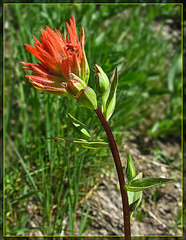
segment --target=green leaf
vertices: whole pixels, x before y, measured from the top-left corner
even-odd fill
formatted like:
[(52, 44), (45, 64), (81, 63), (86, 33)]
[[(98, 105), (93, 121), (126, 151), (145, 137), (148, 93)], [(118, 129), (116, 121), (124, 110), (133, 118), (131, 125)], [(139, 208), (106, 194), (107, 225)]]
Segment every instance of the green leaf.
[[(130, 216), (131, 218), (133, 214), (135, 210), (136, 210), (140, 203), (142, 199), (142, 191), (135, 192), (131, 192), (127, 191), (129, 203), (129, 205)], [(141, 172), (133, 179), (138, 180), (136, 179), (141, 179), (142, 177), (142, 172)]]
[(141, 179), (142, 179), (142, 172), (140, 172), (134, 179), (134, 180)]
[(130, 186), (130, 182), (134, 179), (135, 175), (135, 169), (133, 164), (131, 155), (129, 153), (127, 163), (126, 173), (129, 184)]
[(157, 178), (149, 177), (150, 178), (146, 178), (134, 180), (131, 182), (130, 186), (125, 185), (125, 189), (128, 191), (135, 192), (141, 191), (149, 188), (158, 186), (164, 184), (171, 183), (169, 182), (174, 182), (174, 180), (172, 179), (161, 178)]
[(86, 125), (81, 122), (68, 113), (69, 122), (70, 122), (74, 129), (77, 133), (86, 137), (91, 137), (91, 136), (88, 131)]
[(77, 144), (85, 148), (94, 149), (102, 148), (103, 147), (107, 147), (108, 145), (108, 143), (107, 142), (99, 141), (88, 141), (84, 139), (71, 138), (63, 137), (64, 138), (60, 137), (53, 137), (51, 138), (46, 138), (49, 139), (54, 139), (61, 140), (74, 143), (75, 144)]
[[(129, 206), (131, 204), (135, 201), (141, 196), (137, 194), (141, 192), (131, 192), (127, 191), (128, 196)], [(138, 180), (136, 179), (141, 179), (142, 177), (142, 172), (141, 172), (133, 179)]]
[(112, 77), (111, 77), (109, 86), (107, 90), (103, 96), (102, 99), (102, 111), (105, 118), (107, 121), (110, 118), (114, 111), (116, 102), (116, 91), (118, 83), (118, 74), (117, 67), (116, 69)]
[(134, 192), (136, 193), (140, 193), (141, 195), (141, 197), (139, 198), (129, 205), (129, 209), (130, 215), (132, 218), (132, 213), (134, 213), (137, 208), (138, 207), (140, 203), (142, 198), (142, 191), (138, 192)]
[(82, 146), (82, 147), (90, 149), (96, 149), (108, 146), (108, 143), (104, 142), (85, 142), (87, 143), (83, 143)]

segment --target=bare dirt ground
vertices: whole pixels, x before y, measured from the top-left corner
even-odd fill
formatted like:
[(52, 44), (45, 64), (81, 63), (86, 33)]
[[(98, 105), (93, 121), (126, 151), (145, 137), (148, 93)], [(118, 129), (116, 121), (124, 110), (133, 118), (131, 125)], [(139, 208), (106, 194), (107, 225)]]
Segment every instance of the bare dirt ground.
[[(172, 140), (168, 142), (164, 143), (158, 140), (154, 140), (150, 142), (147, 138), (143, 143), (143, 147), (140, 146), (139, 139), (132, 137), (127, 143), (124, 139), (125, 152), (130, 152), (132, 154), (137, 174), (142, 171), (143, 173), (143, 177), (147, 177), (151, 176), (156, 177), (174, 178), (176, 182), (159, 187), (143, 191), (143, 200), (141, 205), (138, 210), (134, 215), (132, 219), (132, 236), (182, 236), (181, 221), (180, 223), (182, 205), (181, 196), (182, 192), (181, 181), (181, 162), (180, 145), (177, 140)], [(122, 209), (120, 193), (117, 186), (118, 182), (116, 174), (114, 172), (110, 175), (106, 174), (98, 185), (92, 189), (87, 196), (86, 203), (88, 208), (91, 199), (91, 205), (88, 217), (90, 223), (83, 235), (86, 236), (123, 236), (123, 225)], [(126, 164), (126, 154), (121, 153), (121, 157), (123, 165)], [(80, 217), (81, 213), (81, 206), (76, 214)], [(80, 228), (77, 220), (76, 230)]]

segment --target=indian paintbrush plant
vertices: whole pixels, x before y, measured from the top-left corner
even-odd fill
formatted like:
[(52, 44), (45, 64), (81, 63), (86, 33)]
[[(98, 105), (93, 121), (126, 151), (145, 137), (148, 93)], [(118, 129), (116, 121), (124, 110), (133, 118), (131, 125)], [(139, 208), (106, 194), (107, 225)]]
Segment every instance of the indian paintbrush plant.
[[(88, 86), (90, 72), (84, 49), (85, 39), (84, 29), (81, 30), (80, 41), (79, 41), (76, 28), (74, 15), (70, 20), (70, 26), (67, 22), (67, 31), (66, 38), (63, 38), (59, 30), (55, 29), (55, 32), (47, 26), (46, 31), (42, 29), (41, 32), (42, 33), (41, 42), (34, 36), (35, 42), (34, 47), (26, 44), (26, 49), (36, 57), (40, 61), (36, 64), (22, 62), (25, 69), (33, 71), (36, 75), (25, 75), (35, 88), (44, 91), (54, 94), (66, 97), (71, 97), (76, 99), (79, 106), (87, 108), (94, 111), (97, 115), (106, 133), (108, 140), (108, 142), (97, 140), (93, 141), (89, 132), (86, 126), (68, 113), (69, 121), (75, 131), (81, 135), (81, 138), (52, 137), (52, 139), (67, 141), (80, 145), (81, 147), (93, 149), (108, 147), (110, 148), (114, 161), (118, 177), (123, 208), (124, 230), (125, 240), (131, 240), (131, 232), (130, 221), (133, 214), (142, 200), (142, 191), (148, 188), (168, 183), (174, 181), (171, 179), (147, 177), (149, 178), (142, 178), (142, 173), (136, 174), (131, 155), (128, 155), (126, 174), (127, 184), (125, 181), (124, 173), (116, 143), (108, 122), (114, 111), (116, 103), (116, 93), (118, 82), (118, 74), (117, 67), (110, 80), (101, 67), (95, 64), (93, 70), (96, 74), (95, 78), (96, 92)], [(101, 111), (97, 104), (97, 94), (102, 98), (102, 102)]]

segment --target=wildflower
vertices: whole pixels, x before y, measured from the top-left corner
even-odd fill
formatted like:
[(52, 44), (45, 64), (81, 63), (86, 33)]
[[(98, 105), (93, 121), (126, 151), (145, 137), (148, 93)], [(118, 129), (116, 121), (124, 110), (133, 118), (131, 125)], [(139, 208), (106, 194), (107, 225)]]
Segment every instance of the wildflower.
[(70, 91), (67, 90), (69, 81), (76, 82), (80, 79), (81, 81), (79, 91), (87, 85), (89, 77), (89, 67), (86, 58), (84, 50), (84, 46), (85, 38), (84, 29), (82, 28), (80, 39), (80, 43), (77, 34), (74, 15), (70, 20), (70, 25), (66, 22), (67, 30), (66, 41), (62, 36), (59, 30), (55, 29), (55, 33), (50, 27), (46, 26), (46, 31), (42, 29), (41, 30), (42, 35), (41, 40), (41, 44), (35, 36), (33, 36), (35, 40), (35, 48), (29, 45), (25, 44), (27, 48), (26, 49), (36, 57), (37, 57), (40, 63), (35, 64), (23, 62), (22, 63), (25, 69), (33, 71), (37, 75), (26, 75), (26, 76), (34, 87), (40, 90), (50, 92), (57, 95), (68, 96), (73, 95), (73, 92), (71, 92), (72, 86)]

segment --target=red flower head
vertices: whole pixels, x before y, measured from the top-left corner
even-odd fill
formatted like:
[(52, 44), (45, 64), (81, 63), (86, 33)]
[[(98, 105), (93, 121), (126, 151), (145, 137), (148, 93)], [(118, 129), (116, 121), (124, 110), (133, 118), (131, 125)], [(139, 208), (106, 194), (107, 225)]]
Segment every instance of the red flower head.
[(23, 62), (22, 63), (25, 69), (33, 71), (37, 75), (26, 75), (26, 76), (35, 88), (44, 91), (50, 92), (57, 95), (70, 96), (66, 89), (68, 84), (69, 80), (73, 80), (78, 81), (79, 77), (86, 85), (88, 83), (89, 75), (89, 69), (88, 65), (84, 51), (84, 40), (85, 38), (84, 29), (82, 28), (80, 39), (80, 42), (79, 42), (76, 29), (75, 20), (74, 16), (72, 14), (72, 19), (70, 19), (70, 25), (66, 23), (68, 32), (67, 30), (66, 41), (62, 36), (59, 30), (55, 30), (55, 32), (47, 26), (46, 31), (42, 29), (41, 30), (42, 35), (40, 43), (35, 36), (33, 36), (35, 40), (35, 48), (29, 45), (25, 44), (27, 48), (26, 49), (35, 56), (37, 57), (40, 63), (35, 64)]

